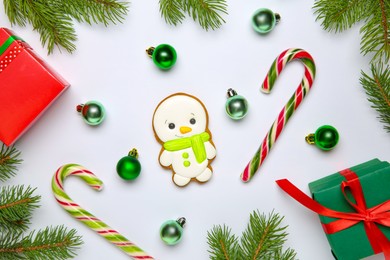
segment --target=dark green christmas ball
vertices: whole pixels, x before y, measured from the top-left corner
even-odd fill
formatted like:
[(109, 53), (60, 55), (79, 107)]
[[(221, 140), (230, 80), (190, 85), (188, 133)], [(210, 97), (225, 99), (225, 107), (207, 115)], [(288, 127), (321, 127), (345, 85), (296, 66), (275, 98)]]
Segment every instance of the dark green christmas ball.
[(175, 65), (177, 58), (177, 54), (174, 48), (171, 46), (167, 44), (161, 44), (156, 47), (153, 51), (152, 57), (153, 61), (157, 67), (161, 68), (159, 69), (167, 70), (171, 68)]
[(125, 180), (134, 180), (140, 175), (141, 169), (141, 165), (137, 158), (134, 156), (129, 155), (120, 159), (117, 164), (116, 169), (117, 172), (120, 177)]
[(339, 135), (337, 130), (333, 127), (329, 125), (325, 125), (318, 128), (315, 133), (315, 145), (319, 148), (326, 151), (333, 149), (337, 144), (339, 140)]

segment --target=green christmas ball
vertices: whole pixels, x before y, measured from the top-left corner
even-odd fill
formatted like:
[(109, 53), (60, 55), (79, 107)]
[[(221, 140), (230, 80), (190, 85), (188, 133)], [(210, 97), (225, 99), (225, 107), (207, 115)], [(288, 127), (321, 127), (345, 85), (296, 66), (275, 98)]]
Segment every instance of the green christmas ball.
[(281, 19), (280, 18), (279, 14), (276, 14), (270, 10), (266, 8), (262, 8), (260, 9), (259, 9), (253, 14), (252, 19), (252, 26), (256, 32), (260, 33), (261, 34), (265, 34), (271, 31), (279, 21)]
[(105, 117), (105, 109), (103, 105), (100, 102), (96, 101), (89, 101), (84, 104), (78, 105), (76, 109), (81, 115), (84, 121), (88, 124), (94, 126), (98, 125), (102, 123)]
[(165, 244), (170, 245), (175, 245), (181, 241), (183, 233), (183, 227), (185, 223), (185, 218), (180, 218), (177, 220), (169, 220), (165, 222), (161, 225), (160, 232), (160, 237)]
[(248, 103), (246, 99), (242, 96), (238, 95), (237, 94), (234, 90), (230, 89), (228, 91), (228, 98), (225, 104), (225, 109), (228, 116), (234, 120), (239, 120), (245, 117), (248, 111)]
[(316, 130), (316, 131), (314, 135), (315, 136), (315, 140), (314, 141), (316, 146), (321, 149), (327, 151), (333, 149), (337, 144), (339, 140), (339, 135), (337, 130), (333, 127), (329, 125), (325, 125), (320, 127)]
[(122, 158), (118, 161), (116, 168), (116, 170), (118, 174), (122, 179), (127, 180), (134, 180), (140, 175), (141, 169), (141, 165), (138, 159), (136, 154), (135, 156), (133, 151), (136, 149), (133, 149), (129, 154), (129, 155)]
[(152, 55), (153, 62), (154, 62), (156, 66), (163, 70), (167, 70), (172, 68), (175, 64), (177, 59), (177, 54), (175, 49), (171, 46), (167, 44), (161, 44), (154, 48)]

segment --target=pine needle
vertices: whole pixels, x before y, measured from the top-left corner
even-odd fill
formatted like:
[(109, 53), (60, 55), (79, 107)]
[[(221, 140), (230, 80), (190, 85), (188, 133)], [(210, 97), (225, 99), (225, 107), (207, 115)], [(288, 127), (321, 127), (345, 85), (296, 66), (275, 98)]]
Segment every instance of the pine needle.
[(187, 0), (186, 4), (184, 5), (184, 9), (188, 14), (194, 21), (198, 21), (201, 27), (207, 31), (209, 28), (214, 30), (220, 27), (225, 21), (220, 14), (228, 14), (226, 9), (227, 5), (225, 1), (219, 0)]
[(33, 195), (35, 190), (30, 187), (25, 188), (22, 184), (21, 186), (3, 187), (0, 188), (0, 233), (6, 230), (26, 230), (30, 221), (32, 215), (32, 211), (36, 208), (39, 208), (38, 203), (41, 197)]
[(379, 113), (379, 117), (380, 121), (384, 124), (384, 129), (390, 134), (390, 67), (387, 65), (385, 69), (383, 64), (378, 64), (376, 65), (371, 65), (371, 72), (372, 76), (368, 75), (362, 71), (362, 77), (360, 78), (360, 82), (368, 96), (368, 99), (371, 103), (371, 107), (375, 109)]
[(209, 248), (210, 259), (215, 260), (239, 260), (243, 259), (248, 260), (294, 260), (296, 257), (296, 252), (291, 249), (283, 250), (283, 245), (286, 240), (287, 235), (286, 230), (287, 226), (280, 226), (283, 219), (279, 214), (272, 212), (267, 216), (264, 214), (260, 214), (259, 211), (254, 211), (250, 216), (249, 223), (240, 240), (235, 235), (231, 233), (231, 229), (225, 225), (221, 226), (214, 226), (212, 230), (207, 233), (207, 237)]
[(12, 25), (16, 24), (20, 26), (26, 26), (27, 23), (31, 24), (36, 31), (40, 34), (40, 38), (42, 45), (47, 47), (49, 55), (53, 52), (55, 47), (61, 50), (62, 48), (71, 53), (76, 50), (75, 42), (77, 38), (72, 19), (74, 19), (79, 22), (85, 22), (89, 24), (96, 23), (101, 23), (106, 26), (110, 23), (116, 24), (118, 22), (122, 22), (128, 11), (128, 3), (114, 0), (34, 0), (4, 0), (4, 5), (5, 11)]
[(233, 234), (231, 234), (231, 229), (224, 225), (223, 226), (217, 225), (219, 226), (214, 226), (212, 230), (207, 233), (208, 237), (208, 243), (210, 247), (208, 251), (210, 254), (210, 259), (215, 260), (231, 260), (240, 259), (240, 250), (238, 242), (238, 238)]
[(128, 13), (128, 2), (119, 2), (115, 0), (71, 0), (66, 1), (60, 0), (55, 0), (57, 5), (62, 7), (65, 13), (74, 18), (79, 22), (86, 22), (91, 25), (93, 23), (97, 24), (101, 23), (107, 26), (111, 23), (115, 24), (120, 23), (124, 20), (124, 16)]
[[(65, 259), (72, 258), (76, 255), (75, 250), (82, 244), (81, 237), (76, 235), (76, 231), (73, 229), (69, 231), (63, 226), (52, 227), (48, 227), (43, 230), (30, 232), (26, 237), (22, 234), (27, 229), (31, 219), (33, 210), (39, 207), (40, 196), (34, 195), (35, 189), (21, 185), (17, 186), (12, 186), (0, 187), (0, 259)], [(3, 180), (13, 175), (16, 169), (15, 165), (22, 161), (17, 157), (21, 154), (13, 147), (6, 148), (3, 144), (0, 153), (0, 176)]]
[(184, 20), (185, 16), (183, 13), (182, 8), (183, 4), (182, 0), (161, 0), (159, 1), (160, 5), (160, 10), (161, 16), (165, 18), (166, 23), (176, 26)]
[(5, 12), (9, 19), (11, 23), (12, 24), (16, 24), (23, 27), (26, 26), (27, 20), (26, 22), (26, 17), (23, 15), (21, 7), (22, 3), (21, 0), (3, 0), (4, 8), (5, 8)]
[(242, 236), (241, 241), (245, 259), (262, 259), (268, 255), (269, 253), (273, 253), (278, 250), (282, 246), (285, 241), (287, 234), (285, 230), (288, 226), (280, 226), (283, 218), (273, 212), (272, 212), (267, 216), (264, 214), (260, 214), (259, 211), (254, 211), (250, 216), (250, 220), (248, 225)]
[(390, 60), (390, 1), (386, 0), (317, 0), (314, 5), (314, 13), (317, 14), (317, 20), (321, 20), (324, 29), (330, 31), (340, 32), (351, 27), (358, 22), (363, 22), (360, 32), (362, 36), (361, 43), (361, 54), (366, 55), (372, 53), (371, 66), (372, 77), (362, 72), (362, 76), (360, 80), (361, 84), (365, 90), (372, 107), (378, 111), (380, 121), (385, 124), (384, 129), (390, 133), (390, 86), (389, 65), (383, 70), (383, 64), (388, 64)]
[(323, 28), (328, 31), (340, 32), (350, 28), (359, 22), (363, 22), (360, 32), (362, 36), (361, 45), (361, 54), (366, 55), (369, 53), (373, 53), (372, 62), (389, 62), (390, 58), (390, 1), (386, 0), (317, 0), (313, 6), (314, 12), (317, 16), (316, 20), (320, 20)]
[(314, 5), (314, 12), (317, 16), (316, 20), (320, 20), (323, 22), (321, 24), (325, 30), (330, 31), (340, 32), (350, 28), (365, 17), (365, 0), (353, 0), (349, 1), (341, 0), (317, 0)]
[(75, 257), (75, 250), (79, 248), (82, 244), (81, 237), (76, 235), (76, 230), (73, 229), (68, 231), (65, 227), (61, 226), (56, 227), (48, 227), (37, 232), (32, 232), (24, 237), (20, 232), (16, 233), (10, 232), (11, 233), (0, 234), (0, 259), (66, 259)]
[(283, 252), (282, 248), (279, 248), (279, 249), (268, 255), (264, 257), (264, 260), (276, 260), (274, 259), (281, 260), (292, 260), (296, 259), (296, 252), (293, 250), (289, 248)]
[(198, 22), (203, 29), (207, 30), (211, 29), (214, 30), (220, 28), (225, 21), (222, 16), (223, 14), (227, 15), (227, 5), (226, 0), (160, 0), (160, 12), (162, 16), (168, 24), (176, 25), (180, 23), (184, 20), (186, 12), (193, 20)]
[(19, 158), (21, 153), (15, 148), (13, 146), (11, 147), (7, 147), (3, 144), (0, 151), (0, 181), (4, 181), (10, 178), (11, 177), (16, 175), (17, 167), (23, 160)]
[(370, 15), (366, 18), (364, 26), (362, 27), (360, 31), (362, 35), (361, 50), (362, 54), (365, 55), (369, 53), (375, 53), (372, 61), (383, 62), (387, 63), (390, 59), (390, 1), (380, 0), (365, 0), (371, 3), (369, 8), (368, 8)]

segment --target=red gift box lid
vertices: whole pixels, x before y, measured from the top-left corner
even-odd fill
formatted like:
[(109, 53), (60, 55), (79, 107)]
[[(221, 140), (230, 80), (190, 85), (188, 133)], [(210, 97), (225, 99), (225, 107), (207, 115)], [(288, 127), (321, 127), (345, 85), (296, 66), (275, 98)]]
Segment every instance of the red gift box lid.
[(0, 28), (0, 139), (5, 145), (10, 146), (34, 123), (51, 104), (69, 85), (69, 84), (38, 56), (30, 46), (17, 36), (11, 30), (4, 28)]

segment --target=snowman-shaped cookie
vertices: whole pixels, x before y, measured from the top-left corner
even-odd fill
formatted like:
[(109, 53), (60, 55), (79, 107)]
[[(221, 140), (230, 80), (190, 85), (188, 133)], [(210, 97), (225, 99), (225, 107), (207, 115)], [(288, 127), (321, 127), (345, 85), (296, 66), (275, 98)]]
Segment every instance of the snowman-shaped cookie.
[(179, 186), (185, 186), (192, 180), (196, 180), (200, 182), (206, 182), (212, 177), (212, 170), (208, 163), (216, 156), (216, 150), (211, 139), (211, 134), (208, 129), (208, 115), (205, 107), (200, 100), (190, 95), (183, 93), (178, 93), (165, 98), (157, 107), (153, 116), (153, 128), (156, 138), (162, 145), (159, 160), (160, 164), (164, 167), (170, 168), (173, 173), (173, 182)]

